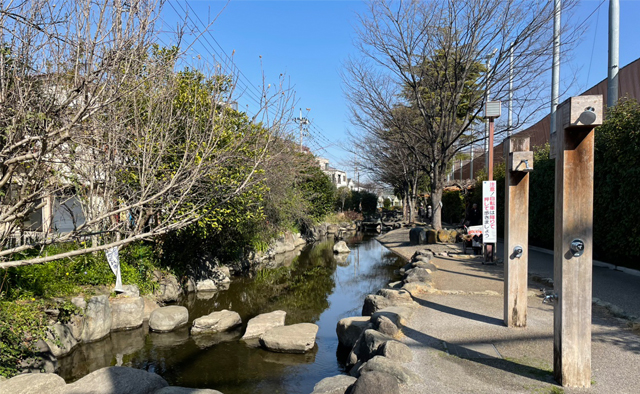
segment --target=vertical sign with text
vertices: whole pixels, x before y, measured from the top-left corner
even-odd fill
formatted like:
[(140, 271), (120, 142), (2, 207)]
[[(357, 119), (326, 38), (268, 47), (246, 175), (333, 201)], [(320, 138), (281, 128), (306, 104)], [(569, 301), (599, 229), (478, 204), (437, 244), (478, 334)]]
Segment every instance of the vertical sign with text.
[(496, 181), (484, 181), (483, 184), (482, 206), (483, 224), (483, 243), (497, 243), (497, 228), (496, 205)]

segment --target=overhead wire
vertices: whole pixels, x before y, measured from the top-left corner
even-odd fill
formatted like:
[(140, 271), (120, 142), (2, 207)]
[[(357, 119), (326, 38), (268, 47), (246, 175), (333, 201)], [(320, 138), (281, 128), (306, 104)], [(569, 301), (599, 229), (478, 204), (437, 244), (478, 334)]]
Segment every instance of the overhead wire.
[(599, 10), (600, 6), (604, 3), (600, 3), (600, 4), (596, 9), (598, 12), (596, 16), (596, 22), (593, 41), (591, 54), (588, 71), (587, 78), (587, 86), (590, 86), (589, 83), (592, 64), (595, 47), (596, 40), (598, 28), (599, 16)]
[[(170, 6), (179, 18), (184, 18), (191, 23), (198, 33), (198, 37), (195, 42), (201, 43), (202, 47), (209, 55), (213, 59), (220, 62), (228, 69), (232, 70), (236, 76), (236, 85), (243, 91), (240, 95), (247, 93), (247, 97), (251, 103), (256, 105), (255, 112), (250, 110), (248, 104), (246, 110), (247, 113), (254, 115), (264, 110), (275, 119), (279, 116), (277, 110), (272, 107), (265, 107), (262, 97), (263, 95), (253, 85), (246, 75), (233, 63), (231, 58), (227, 55), (208, 29), (206, 27), (200, 18), (198, 17), (199, 22), (204, 26), (204, 32), (200, 27), (195, 20), (190, 17), (186, 9), (179, 5), (180, 9), (184, 12), (184, 16), (169, 2)], [(217, 51), (205, 35), (205, 33), (218, 45), (224, 56)], [(214, 68), (218, 65), (212, 64), (206, 56), (204, 56), (204, 61)], [(186, 5), (195, 13), (192, 7)]]
[[(266, 100), (264, 93), (257, 88), (233, 61), (233, 60), (224, 50), (195, 10), (186, 2), (186, 9), (179, 5), (186, 18), (193, 23), (199, 34), (203, 37), (205, 42), (210, 47), (211, 51), (207, 50), (211, 56), (212, 51), (222, 60), (227, 59), (224, 63), (226, 67), (231, 69), (236, 73), (238, 85), (243, 89), (243, 93), (247, 93), (250, 98), (257, 107), (258, 112), (263, 109), (270, 115), (277, 119), (279, 115), (273, 107), (267, 107), (263, 108), (265, 103), (262, 99)], [(221, 53), (216, 50), (208, 39), (204, 37), (205, 32), (217, 46), (220, 49)], [(200, 29), (199, 25), (189, 15), (188, 9), (194, 14), (203, 29)], [(175, 12), (179, 14), (176, 9), (172, 6)]]
[[(231, 65), (224, 61), (224, 58), (229, 56), (223, 56), (219, 53), (216, 50), (206, 37), (205, 32), (212, 36), (209, 30), (205, 27), (205, 31), (203, 32), (198, 24), (191, 17), (185, 8), (184, 8), (178, 3), (179, 8), (184, 12), (184, 16), (175, 8), (172, 2), (167, 2), (179, 18), (186, 18), (193, 26), (198, 31), (199, 35), (196, 41), (201, 43), (204, 50), (210, 55), (212, 59), (216, 59), (223, 63), (226, 68), (233, 70), (239, 70), (236, 65)], [(259, 106), (261, 101), (261, 97), (253, 92), (249, 90), (250, 82), (249, 85), (238, 77), (237, 83), (248, 95), (248, 96), (253, 102)], [(205, 61), (215, 68), (216, 65), (211, 63), (206, 57)], [(204, 40), (204, 44), (200, 41), (201, 39)], [(205, 44), (209, 47), (208, 48), (204, 45)]]
[[(202, 36), (213, 52), (221, 59), (226, 58), (225, 65), (233, 70), (238, 76), (238, 80), (242, 80), (244, 77), (243, 87), (248, 94), (258, 103), (260, 102), (262, 94), (251, 82), (246, 76), (235, 64), (232, 59), (223, 49), (207, 27), (190, 5), (186, 2), (186, 7), (194, 13), (199, 23), (203, 26), (204, 31), (196, 24), (194, 20), (190, 18), (187, 9), (181, 8), (185, 13), (185, 16), (194, 23), (195, 27)], [(221, 53), (218, 52), (204, 35), (205, 33), (212, 39), (221, 51)]]
[(607, 0), (602, 0), (600, 4), (589, 14), (581, 24), (577, 26), (575, 30), (579, 30), (600, 8), (605, 2)]

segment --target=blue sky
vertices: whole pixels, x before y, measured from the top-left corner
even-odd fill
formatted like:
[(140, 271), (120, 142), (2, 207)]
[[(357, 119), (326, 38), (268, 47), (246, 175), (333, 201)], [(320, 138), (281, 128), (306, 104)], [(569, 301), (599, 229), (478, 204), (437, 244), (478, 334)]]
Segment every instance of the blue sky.
[[(347, 131), (351, 129), (340, 74), (342, 63), (354, 51), (353, 42), (356, 13), (366, 10), (362, 1), (256, 1), (232, 0), (227, 1), (189, 1), (193, 21), (198, 16), (204, 23), (218, 16), (206, 35), (202, 36), (191, 52), (205, 58), (230, 56), (234, 50), (233, 62), (243, 73), (242, 83), (248, 81), (255, 86), (261, 85), (263, 70), (268, 83), (275, 83), (282, 72), (287, 75), (296, 92), (297, 105), (312, 122), (309, 135), (304, 141), (316, 153), (329, 159), (335, 165), (342, 163), (349, 176), (353, 175), (346, 163), (352, 156), (347, 150), (349, 146)], [(607, 77), (607, 31), (609, 2), (600, 0), (583, 0), (576, 9), (575, 20), (582, 21), (588, 18), (588, 28), (571, 59), (562, 59), (561, 78), (576, 77), (576, 82), (563, 98), (579, 93)], [(640, 57), (640, 0), (621, 0), (620, 62), (622, 67)], [(186, 1), (172, 0), (165, 8), (163, 18), (167, 23), (175, 23), (177, 16), (171, 5), (181, 14), (186, 7)], [(242, 86), (237, 92), (245, 92), (239, 99), (240, 107), (254, 106), (256, 91)]]

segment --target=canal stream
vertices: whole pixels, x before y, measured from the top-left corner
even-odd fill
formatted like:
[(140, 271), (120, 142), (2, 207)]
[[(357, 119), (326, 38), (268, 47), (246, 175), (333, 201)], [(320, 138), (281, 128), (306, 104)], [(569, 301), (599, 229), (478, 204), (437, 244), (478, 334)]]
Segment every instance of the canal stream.
[[(191, 293), (180, 303), (189, 309), (189, 325), (177, 331), (166, 333), (150, 333), (146, 325), (139, 329), (111, 333), (109, 337), (98, 342), (82, 345), (70, 355), (58, 361), (58, 373), (68, 382), (74, 381), (97, 369), (107, 366), (119, 365), (142, 369), (159, 374), (172, 385), (196, 388), (212, 388), (227, 394), (269, 393), (309, 394), (318, 380), (344, 372), (335, 331), (337, 322), (344, 317), (359, 316), (365, 296), (378, 290), (394, 279), (394, 271), (402, 262), (374, 239), (357, 235), (346, 240), (352, 251), (346, 256), (333, 256), (333, 239), (307, 246), (298, 254), (291, 254), (280, 268), (258, 271), (251, 277), (234, 278), (228, 290), (212, 293)], [(317, 344), (311, 352), (302, 355), (272, 353), (238, 340), (251, 317), (275, 310), (287, 311), (286, 325), (310, 321), (318, 325)], [(243, 326), (235, 332), (191, 337), (188, 328), (194, 319), (221, 309), (234, 310), (242, 316)]]

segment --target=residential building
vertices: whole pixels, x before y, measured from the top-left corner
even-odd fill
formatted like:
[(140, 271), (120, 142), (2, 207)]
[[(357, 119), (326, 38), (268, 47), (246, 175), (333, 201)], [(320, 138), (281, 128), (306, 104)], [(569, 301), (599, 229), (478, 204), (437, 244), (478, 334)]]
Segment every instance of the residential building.
[[(337, 188), (344, 187), (349, 187), (350, 183), (348, 178), (346, 172), (329, 166), (329, 160), (324, 158), (318, 157), (316, 159), (322, 171), (329, 176), (332, 181)], [(353, 182), (350, 184), (353, 185)]]

